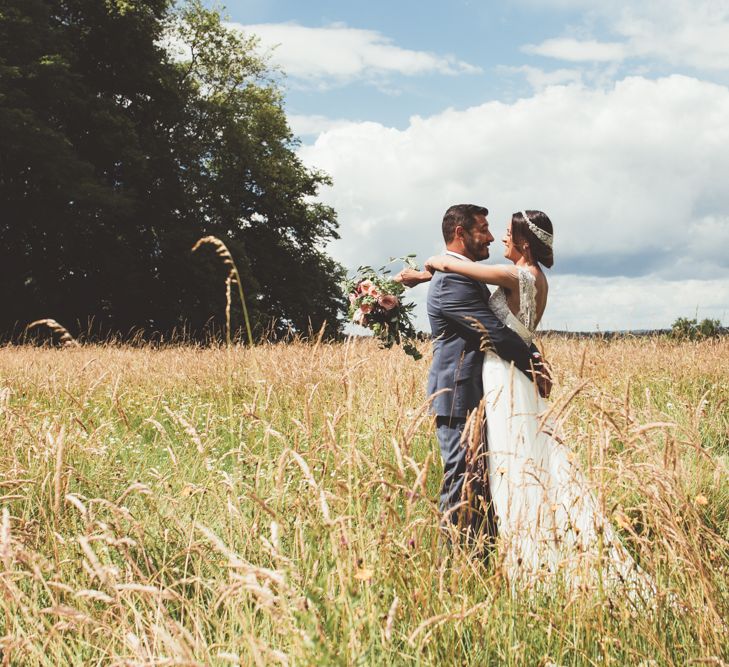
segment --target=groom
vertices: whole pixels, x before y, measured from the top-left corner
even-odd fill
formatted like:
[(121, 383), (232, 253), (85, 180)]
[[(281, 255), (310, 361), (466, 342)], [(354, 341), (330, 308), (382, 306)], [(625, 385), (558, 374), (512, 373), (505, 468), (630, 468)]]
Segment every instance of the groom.
[[(482, 341), (503, 358), (514, 363), (519, 370), (535, 376), (534, 366), (540, 366), (536, 347), (528, 348), (519, 336), (500, 321), (487, 304), (491, 295), (487, 286), (455, 273), (436, 272), (430, 283), (427, 300), (427, 309), (433, 336), (433, 359), (429, 374), (427, 393), (432, 397), (431, 412), (436, 416), (436, 426), (444, 467), (444, 475), (440, 498), (440, 507), (445, 519), (465, 531), (470, 541), (482, 535), (495, 536), (483, 458), (486, 451), (485, 429), (481, 423), (471, 430), (476, 436), (483, 434), (474, 447), (461, 442), (468, 415), (477, 409), (483, 396), (482, 375)], [(470, 204), (450, 206), (443, 217), (442, 231), (447, 253), (463, 261), (479, 261), (489, 258), (489, 245), (495, 240), (489, 229), (487, 208)], [(399, 277), (405, 285), (412, 286), (421, 281), (419, 273), (406, 271)], [(469, 460), (469, 453), (475, 450), (480, 461)], [(540, 386), (543, 394), (549, 388)]]

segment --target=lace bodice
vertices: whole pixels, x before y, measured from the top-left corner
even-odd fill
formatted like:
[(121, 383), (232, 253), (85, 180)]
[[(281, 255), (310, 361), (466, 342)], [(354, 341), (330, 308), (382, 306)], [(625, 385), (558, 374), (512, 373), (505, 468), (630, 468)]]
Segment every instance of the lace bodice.
[(517, 315), (513, 314), (509, 308), (505, 291), (500, 286), (492, 294), (489, 301), (490, 308), (504, 324), (519, 334), (526, 343), (530, 344), (533, 340), (536, 327), (537, 316), (536, 297), (536, 279), (530, 271), (521, 267), (517, 267), (519, 282), (519, 311)]

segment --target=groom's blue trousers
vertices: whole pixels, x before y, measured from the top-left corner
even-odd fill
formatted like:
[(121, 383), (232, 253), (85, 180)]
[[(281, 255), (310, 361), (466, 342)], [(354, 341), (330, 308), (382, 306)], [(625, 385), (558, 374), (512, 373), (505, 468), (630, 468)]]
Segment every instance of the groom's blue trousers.
[[(449, 522), (457, 526), (466, 533), (469, 542), (484, 537), (489, 540), (495, 537), (495, 522), (489, 494), (486, 472), (486, 441), (479, 443), (479, 451), (475, 461), (469, 461), (467, 456), (468, 444), (460, 442), (466, 422), (466, 418), (436, 416), (436, 431), (440, 446), (443, 463), (444, 473), (440, 497), (440, 509), (444, 516), (444, 522)], [(470, 504), (463, 502), (470, 497)], [(480, 431), (485, 434), (485, 428)], [(471, 488), (465, 489), (466, 484)]]

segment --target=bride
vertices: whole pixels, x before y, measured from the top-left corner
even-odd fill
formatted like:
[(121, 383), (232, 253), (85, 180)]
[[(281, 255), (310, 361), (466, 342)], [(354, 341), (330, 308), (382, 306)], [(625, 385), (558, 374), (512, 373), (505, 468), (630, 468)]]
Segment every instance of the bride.
[[(499, 562), (511, 582), (532, 585), (552, 574), (561, 574), (570, 587), (594, 583), (599, 578), (633, 585), (645, 594), (654, 588), (626, 550), (600, 508), (596, 498), (574, 460), (574, 453), (552, 433), (554, 425), (544, 418), (550, 408), (527, 375), (514, 371), (511, 364), (493, 352), (486, 351), (483, 364), (483, 385), (488, 448), (488, 478), (497, 525)], [(434, 256), (426, 260), (424, 280), (435, 271), (452, 272), (498, 287), (490, 297), (489, 306), (496, 316), (530, 345), (547, 304), (548, 282), (542, 269), (553, 265), (553, 229), (551, 221), (542, 211), (530, 210), (514, 213), (504, 238), (504, 255), (513, 264), (491, 266), (463, 261), (451, 255)]]

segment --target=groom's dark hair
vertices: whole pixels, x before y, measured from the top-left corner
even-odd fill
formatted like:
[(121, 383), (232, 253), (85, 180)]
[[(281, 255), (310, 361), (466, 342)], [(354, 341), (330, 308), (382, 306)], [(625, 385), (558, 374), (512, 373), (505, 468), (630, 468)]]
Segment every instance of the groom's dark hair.
[(445, 212), (442, 223), (442, 231), (444, 240), (446, 244), (452, 242), (455, 236), (455, 230), (457, 226), (462, 226), (468, 233), (476, 222), (476, 215), (488, 216), (488, 209), (481, 206), (470, 204), (460, 204), (452, 206)]

